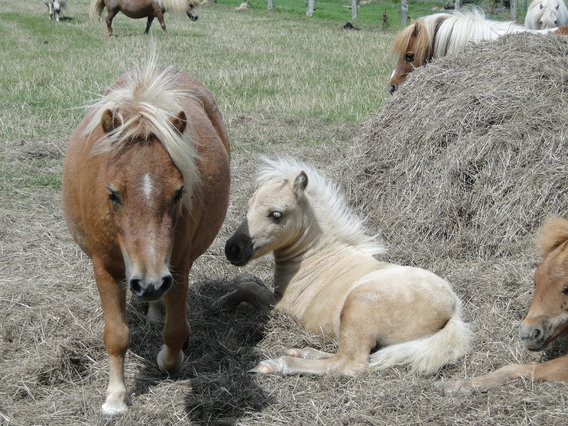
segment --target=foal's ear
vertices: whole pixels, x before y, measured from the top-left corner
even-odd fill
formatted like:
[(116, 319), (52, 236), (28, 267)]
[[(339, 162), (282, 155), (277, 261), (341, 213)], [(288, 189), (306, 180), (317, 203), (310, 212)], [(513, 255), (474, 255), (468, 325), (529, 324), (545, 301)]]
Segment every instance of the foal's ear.
[(308, 182), (308, 178), (305, 172), (301, 171), (297, 177), (295, 179), (293, 185), (293, 189), (296, 195), (301, 195), (304, 191), (307, 186)]
[(114, 130), (122, 124), (122, 118), (119, 113), (118, 109), (113, 110), (107, 109), (103, 114), (101, 120), (101, 125), (105, 133), (108, 133)]
[(187, 117), (184, 111), (182, 110), (174, 117), (170, 117), (170, 121), (174, 128), (181, 134), (183, 133), (186, 127), (187, 123)]

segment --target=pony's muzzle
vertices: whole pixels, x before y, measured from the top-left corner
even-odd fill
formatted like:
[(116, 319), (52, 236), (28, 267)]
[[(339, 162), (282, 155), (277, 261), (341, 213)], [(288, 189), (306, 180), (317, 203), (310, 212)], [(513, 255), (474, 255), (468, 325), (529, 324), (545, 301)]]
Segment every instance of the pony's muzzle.
[(545, 348), (549, 340), (545, 333), (543, 324), (541, 323), (535, 325), (521, 325), (520, 332), (520, 337), (522, 341), (525, 345), (527, 349), (534, 351), (538, 351)]
[(198, 20), (199, 16), (195, 14), (188, 12), (187, 13), (187, 14), (190, 20), (194, 22)]
[(147, 302), (151, 302), (159, 300), (171, 287), (173, 283), (173, 277), (169, 274), (162, 277), (158, 280), (147, 281), (140, 278), (131, 278), (129, 281), (129, 286), (132, 293), (141, 300)]
[(242, 266), (246, 265), (251, 258), (253, 254), (253, 246), (252, 241), (249, 236), (240, 235), (236, 235), (228, 239), (225, 246), (225, 253), (226, 257), (233, 265), (238, 266)]

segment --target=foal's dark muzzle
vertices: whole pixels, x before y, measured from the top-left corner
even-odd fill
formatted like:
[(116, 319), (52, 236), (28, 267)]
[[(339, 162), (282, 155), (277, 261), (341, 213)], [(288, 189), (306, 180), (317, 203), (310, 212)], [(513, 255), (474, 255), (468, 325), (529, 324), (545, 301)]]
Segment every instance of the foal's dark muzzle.
[(226, 257), (233, 265), (238, 266), (242, 266), (246, 265), (251, 258), (253, 254), (253, 249), (252, 240), (247, 236), (240, 235), (231, 237), (227, 241), (225, 247), (225, 253)]

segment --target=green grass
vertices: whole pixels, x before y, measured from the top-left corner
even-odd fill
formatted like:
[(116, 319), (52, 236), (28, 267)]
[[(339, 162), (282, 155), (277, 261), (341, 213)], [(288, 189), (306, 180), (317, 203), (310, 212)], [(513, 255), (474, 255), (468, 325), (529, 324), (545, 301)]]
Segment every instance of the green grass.
[[(165, 14), (169, 34), (164, 34), (156, 22), (152, 28), (150, 37), (143, 35), (146, 20), (132, 20), (119, 13), (113, 24), (116, 37), (108, 39), (103, 21), (92, 21), (88, 15), (89, 0), (72, 0), (65, 21), (50, 22), (40, 1), (14, 2), (10, 0), (0, 0), (0, 50), (4, 52), (0, 67), (2, 96), (0, 100), (0, 179), (32, 187), (59, 188), (51, 177), (29, 175), (21, 180), (10, 176), (42, 165), (36, 163), (12, 165), (10, 155), (1, 155), (23, 141), (41, 146), (46, 141), (53, 143), (64, 153), (67, 139), (84, 114), (83, 106), (95, 100), (115, 78), (124, 72), (144, 64), (155, 49), (162, 64), (171, 65), (190, 73), (203, 82), (214, 94), (225, 119), (234, 150), (252, 146), (265, 151), (278, 148), (279, 144), (324, 144), (336, 138), (338, 128), (358, 126), (378, 111), (387, 95), (386, 84), (395, 59), (390, 52), (390, 45), (400, 26), (399, 1), (375, 1), (360, 6), (358, 24), (362, 31), (346, 31), (341, 28), (351, 17), (350, 2), (337, 0), (316, 1), (314, 17), (305, 17), (306, 3), (298, 0), (274, 0), (275, 9), (267, 10), (265, 0), (250, 0), (251, 10), (235, 11), (241, 0), (221, 0), (200, 7), (200, 20), (192, 24), (184, 14)], [(435, 12), (443, 7), (439, 0), (432, 2), (410, 2), (410, 16), (415, 17)], [(387, 10), (390, 25), (383, 27), (382, 15)]]

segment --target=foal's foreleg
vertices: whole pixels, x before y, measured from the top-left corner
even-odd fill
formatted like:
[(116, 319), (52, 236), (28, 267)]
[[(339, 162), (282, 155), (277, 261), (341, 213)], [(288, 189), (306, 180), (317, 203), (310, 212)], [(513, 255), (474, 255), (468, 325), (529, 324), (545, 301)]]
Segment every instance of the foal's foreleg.
[(376, 334), (367, 329), (372, 316), (373, 306), (365, 302), (361, 302), (351, 294), (347, 299), (342, 311), (339, 335), (339, 345), (337, 354), (331, 354), (310, 348), (302, 349), (292, 349), (288, 351), (288, 356), (262, 361), (249, 372), (264, 374), (280, 373), (285, 375), (298, 374), (310, 374), (321, 375), (329, 373), (335, 373), (351, 375), (368, 367), (368, 358), (371, 350), (376, 344)]
[(96, 280), (99, 291), (104, 317), (104, 343), (109, 359), (109, 383), (106, 394), (106, 400), (101, 409), (103, 416), (111, 417), (126, 411), (129, 400), (124, 378), (124, 363), (129, 341), (129, 332), (126, 322), (126, 292), (119, 282), (112, 277), (103, 267), (97, 265), (98, 262), (94, 258), (93, 262)]
[(269, 309), (275, 305), (277, 301), (275, 294), (271, 291), (261, 286), (255, 282), (242, 282), (237, 288), (237, 289), (222, 297), (217, 301), (217, 305), (220, 306), (234, 307), (243, 302), (247, 302), (260, 309)]
[(463, 380), (445, 383), (441, 385), (444, 391), (448, 393), (457, 392), (485, 391), (495, 386), (507, 383), (514, 380), (520, 379), (549, 382), (562, 381), (568, 381), (568, 355), (563, 356), (543, 363), (519, 364), (514, 364), (505, 366), (486, 375)]

